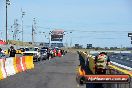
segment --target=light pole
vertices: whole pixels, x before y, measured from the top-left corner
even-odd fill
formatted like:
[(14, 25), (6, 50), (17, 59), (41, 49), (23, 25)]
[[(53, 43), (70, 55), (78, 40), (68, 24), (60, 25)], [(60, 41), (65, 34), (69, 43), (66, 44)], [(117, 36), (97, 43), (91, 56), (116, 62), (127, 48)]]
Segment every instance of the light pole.
[(67, 37), (68, 33), (65, 33), (64, 35), (66, 40), (65, 42), (65, 46), (67, 49), (68, 46), (67, 39), (68, 35)]
[(71, 36), (70, 47), (72, 47), (72, 38)]
[[(72, 38), (70, 34), (70, 47), (72, 47)], [(72, 32), (69, 33), (72, 34)]]
[(51, 39), (51, 34), (52, 32), (50, 30), (49, 35), (49, 47), (51, 47), (51, 42), (50, 37)]
[(8, 36), (7, 32), (8, 28), (7, 29), (8, 23), (7, 20), (8, 22), (7, 18), (8, 14), (7, 16), (7, 9), (8, 7), (7, 6), (10, 5), (10, 0), (6, 0), (6, 43), (7, 43), (8, 41), (7, 34)]
[(25, 11), (24, 13), (22, 9), (21, 8), (22, 18), (21, 16), (22, 26), (22, 47), (23, 45), (23, 32), (24, 34), (23, 29), (23, 18), (25, 14)]
[(33, 18), (33, 22), (32, 29), (32, 44), (35, 45), (35, 36), (36, 24), (36, 20), (37, 19)]
[[(70, 34), (72, 34), (71, 30), (70, 32), (65, 31), (65, 34), (64, 34), (66, 38), (66, 42), (65, 45), (66, 43), (66, 48), (69, 47), (73, 46), (72, 45), (72, 38)], [(67, 38), (69, 37), (70, 39), (68, 40), (70, 40), (68, 44)], [(68, 35), (69, 35), (69, 36), (68, 37)]]

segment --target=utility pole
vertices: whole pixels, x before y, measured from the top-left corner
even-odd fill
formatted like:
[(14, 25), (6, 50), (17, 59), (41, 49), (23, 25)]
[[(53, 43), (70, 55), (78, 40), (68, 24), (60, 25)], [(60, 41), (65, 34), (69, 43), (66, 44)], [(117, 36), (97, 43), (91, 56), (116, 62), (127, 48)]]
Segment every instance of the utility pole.
[(16, 21), (14, 19), (14, 25), (13, 23), (14, 29), (13, 40), (16, 40), (16, 28), (15, 30), (16, 26), (15, 28), (16, 24)]
[(51, 47), (51, 37), (52, 31), (50, 31), (49, 34), (49, 39), (48, 37), (49, 41), (49, 47)]
[(34, 45), (35, 32), (36, 28), (36, 20), (37, 19), (33, 18), (33, 22), (32, 29), (32, 44)]
[(16, 18), (14, 21), (13, 27), (14, 25), (14, 29), (13, 40), (16, 40), (17, 36), (19, 32), (19, 30), (18, 30), (20, 25), (17, 23), (18, 21)]
[[(71, 41), (70, 42), (70, 47), (72, 47), (72, 36), (70, 35), (71, 40), (70, 38)], [(72, 34), (72, 32), (69, 33)]]
[(49, 39), (48, 37), (49, 41), (49, 47), (51, 47), (50, 40), (51, 33), (49, 33)]
[(23, 26), (23, 18), (25, 14), (25, 13), (22, 9), (21, 7), (22, 18), (21, 16), (22, 26), (22, 47), (23, 45), (23, 41), (24, 43), (23, 38), (23, 33), (24, 35)]
[(72, 38), (71, 36), (70, 47), (72, 47)]
[(32, 24), (32, 43), (34, 46), (34, 28)]
[(64, 36), (66, 40), (65, 42), (65, 46), (67, 49), (68, 45), (67, 38), (68, 38), (68, 34), (69, 33), (65, 32)]
[(7, 34), (8, 36), (7, 32), (8, 28), (8, 17), (7, 19), (8, 15), (7, 16), (8, 12), (7, 14), (8, 5), (10, 5), (10, 0), (6, 0), (6, 43), (8, 43), (8, 39)]
[(13, 26), (11, 26), (11, 34), (12, 38), (11, 38), (13, 41), (13, 34), (14, 30), (13, 32)]

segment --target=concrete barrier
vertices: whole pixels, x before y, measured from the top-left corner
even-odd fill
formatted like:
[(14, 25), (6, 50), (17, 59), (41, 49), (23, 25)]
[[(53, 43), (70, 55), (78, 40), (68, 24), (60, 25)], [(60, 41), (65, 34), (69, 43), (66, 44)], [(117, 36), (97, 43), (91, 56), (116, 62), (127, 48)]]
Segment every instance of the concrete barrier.
[(24, 56), (25, 60), (26, 68), (29, 69), (33, 69), (34, 67), (33, 60), (33, 56)]
[(34, 67), (33, 60), (33, 56), (22, 56), (16, 55), (15, 57), (11, 57), (7, 58), (3, 59), (5, 58), (0, 59), (0, 80), (1, 80), (7, 77), (8, 76), (15, 75), (17, 73), (28, 70), (29, 69), (33, 69)]
[(8, 76), (16, 74), (16, 72), (14, 66), (15, 62), (14, 64), (14, 57), (9, 57), (11, 58), (6, 58), (5, 61), (5, 67), (7, 75)]
[(7, 74), (5, 68), (5, 59), (0, 59), (0, 80), (1, 80), (7, 77)]

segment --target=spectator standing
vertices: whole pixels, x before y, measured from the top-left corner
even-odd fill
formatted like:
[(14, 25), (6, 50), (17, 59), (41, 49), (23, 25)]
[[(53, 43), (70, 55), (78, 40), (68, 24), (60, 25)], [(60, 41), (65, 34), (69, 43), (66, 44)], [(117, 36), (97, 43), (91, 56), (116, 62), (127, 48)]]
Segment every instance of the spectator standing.
[(15, 57), (16, 51), (12, 45), (10, 48), (10, 57)]

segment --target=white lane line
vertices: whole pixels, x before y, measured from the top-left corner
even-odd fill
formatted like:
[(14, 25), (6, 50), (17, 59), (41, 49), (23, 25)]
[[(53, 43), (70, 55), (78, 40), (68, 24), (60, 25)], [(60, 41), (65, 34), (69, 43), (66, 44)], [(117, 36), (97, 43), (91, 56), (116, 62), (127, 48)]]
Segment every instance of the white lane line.
[(128, 70), (132, 70), (132, 68), (118, 63), (111, 61), (111, 63), (120, 67), (124, 68)]

